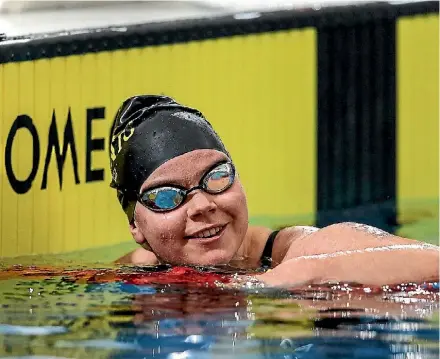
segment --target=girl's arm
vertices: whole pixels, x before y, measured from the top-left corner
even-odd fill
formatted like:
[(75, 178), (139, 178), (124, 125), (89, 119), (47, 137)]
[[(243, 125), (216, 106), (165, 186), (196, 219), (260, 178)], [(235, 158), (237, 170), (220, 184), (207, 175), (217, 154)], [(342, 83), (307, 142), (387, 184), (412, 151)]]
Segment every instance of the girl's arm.
[(368, 285), (396, 284), (404, 282), (420, 282), (439, 279), (439, 247), (392, 235), (373, 227), (354, 223), (343, 223), (330, 226), (293, 241), (279, 265), (272, 270), (257, 277), (269, 285), (290, 286), (300, 284), (322, 283), (331, 281), (348, 282), (355, 282)]

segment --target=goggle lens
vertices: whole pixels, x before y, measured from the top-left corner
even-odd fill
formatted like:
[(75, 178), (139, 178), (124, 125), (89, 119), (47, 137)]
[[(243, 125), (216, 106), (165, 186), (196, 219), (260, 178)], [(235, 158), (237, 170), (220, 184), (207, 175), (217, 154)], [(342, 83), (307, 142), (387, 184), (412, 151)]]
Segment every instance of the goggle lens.
[(227, 163), (223, 163), (209, 172), (204, 176), (203, 185), (203, 189), (209, 193), (219, 193), (225, 190), (231, 186), (234, 180), (234, 172), (231, 164)]
[(170, 187), (172, 188), (159, 188), (145, 193), (142, 199), (145, 205), (154, 210), (170, 210), (178, 206), (184, 199), (184, 195), (180, 189)]

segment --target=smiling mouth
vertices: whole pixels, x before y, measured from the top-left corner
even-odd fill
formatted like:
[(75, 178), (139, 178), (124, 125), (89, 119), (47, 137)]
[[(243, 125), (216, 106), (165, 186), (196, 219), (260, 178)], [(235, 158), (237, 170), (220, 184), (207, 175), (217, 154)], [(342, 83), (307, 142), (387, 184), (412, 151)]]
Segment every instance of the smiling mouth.
[(226, 225), (222, 225), (224, 226), (219, 226), (212, 228), (211, 229), (202, 231), (192, 236), (186, 236), (185, 239), (192, 239), (205, 240), (212, 239), (220, 237), (223, 233), (225, 228), (226, 228)]

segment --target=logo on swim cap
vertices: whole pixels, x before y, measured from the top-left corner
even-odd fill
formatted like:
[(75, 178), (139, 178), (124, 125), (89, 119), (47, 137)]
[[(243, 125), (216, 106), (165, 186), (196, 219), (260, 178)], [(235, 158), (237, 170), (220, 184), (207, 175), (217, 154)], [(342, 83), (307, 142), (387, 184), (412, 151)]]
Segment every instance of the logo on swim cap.
[(110, 156), (112, 161), (114, 161), (121, 150), (122, 148), (123, 143), (129, 140), (135, 132), (135, 127), (132, 127), (133, 123), (132, 122), (128, 124), (127, 125), (127, 126), (123, 131), (116, 135), (113, 135), (111, 140), (110, 151)]
[(117, 177), (117, 172), (116, 168), (113, 168), (112, 175), (112, 180), (115, 182), (117, 182), (117, 179), (118, 175)]

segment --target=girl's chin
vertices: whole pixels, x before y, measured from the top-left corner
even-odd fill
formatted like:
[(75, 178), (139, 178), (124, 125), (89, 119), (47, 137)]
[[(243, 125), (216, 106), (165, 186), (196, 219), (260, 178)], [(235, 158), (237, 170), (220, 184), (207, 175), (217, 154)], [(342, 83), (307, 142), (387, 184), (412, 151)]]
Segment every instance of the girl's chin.
[(194, 258), (187, 258), (189, 259), (187, 263), (188, 265), (207, 266), (224, 265), (229, 264), (233, 256), (234, 255), (223, 250), (213, 250), (199, 255)]

